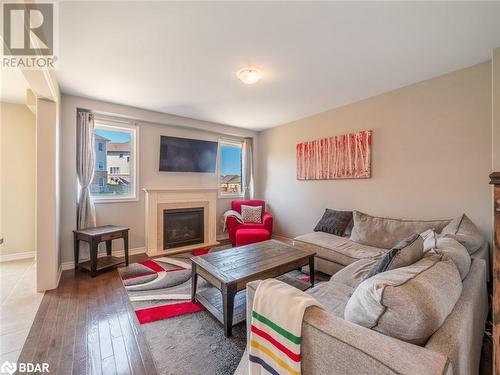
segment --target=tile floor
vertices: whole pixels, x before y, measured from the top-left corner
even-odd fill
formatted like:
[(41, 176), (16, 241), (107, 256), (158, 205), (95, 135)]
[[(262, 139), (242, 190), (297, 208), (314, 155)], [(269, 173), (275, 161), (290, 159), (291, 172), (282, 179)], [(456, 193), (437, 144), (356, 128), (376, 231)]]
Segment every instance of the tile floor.
[(0, 364), (5, 361), (16, 362), (19, 356), (32, 324), (39, 306), (43, 297), (43, 293), (36, 293), (36, 264), (33, 258), (23, 260), (0, 263)]

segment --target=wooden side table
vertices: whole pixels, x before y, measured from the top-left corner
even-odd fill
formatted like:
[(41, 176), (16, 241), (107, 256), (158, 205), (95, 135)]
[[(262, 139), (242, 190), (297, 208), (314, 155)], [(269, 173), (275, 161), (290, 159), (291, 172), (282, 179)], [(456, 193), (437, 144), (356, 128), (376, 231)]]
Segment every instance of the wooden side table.
[[(129, 262), (128, 253), (128, 234), (129, 228), (110, 225), (98, 227), (82, 229), (73, 231), (74, 235), (74, 247), (75, 269), (79, 267), (90, 271), (91, 277), (95, 277), (98, 271), (110, 268), (123, 263), (128, 266)], [(122, 238), (124, 242), (125, 257), (118, 257), (112, 256), (112, 240)], [(79, 263), (79, 241), (84, 241), (89, 244), (90, 252), (90, 260), (85, 262)], [(98, 258), (98, 246), (100, 242), (106, 242), (106, 256)]]

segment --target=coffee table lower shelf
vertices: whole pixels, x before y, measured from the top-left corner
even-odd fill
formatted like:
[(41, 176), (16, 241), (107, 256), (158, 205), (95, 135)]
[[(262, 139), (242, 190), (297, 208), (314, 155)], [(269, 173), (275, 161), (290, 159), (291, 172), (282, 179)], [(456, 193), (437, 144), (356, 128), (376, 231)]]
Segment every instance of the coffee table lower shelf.
[[(196, 300), (202, 304), (216, 319), (224, 325), (223, 308), (223, 304), (221, 291), (214, 287), (211, 287), (196, 293)], [(232, 325), (236, 325), (246, 320), (246, 290), (241, 290), (236, 294), (234, 302), (233, 322)]]

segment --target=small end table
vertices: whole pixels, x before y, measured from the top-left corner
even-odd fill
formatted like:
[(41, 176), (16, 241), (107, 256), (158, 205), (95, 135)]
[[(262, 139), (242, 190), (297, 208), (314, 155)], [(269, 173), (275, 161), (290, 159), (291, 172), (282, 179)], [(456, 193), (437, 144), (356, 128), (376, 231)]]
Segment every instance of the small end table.
[[(128, 255), (128, 234), (129, 228), (111, 225), (92, 228), (87, 228), (73, 231), (74, 235), (74, 247), (75, 269), (79, 267), (90, 271), (91, 277), (95, 277), (98, 271), (110, 268), (123, 263), (128, 266), (129, 262)], [(125, 257), (118, 257), (112, 256), (112, 240), (123, 238), (124, 244)], [(90, 260), (80, 263), (79, 260), (79, 241), (84, 241), (89, 244), (90, 252)], [(98, 258), (98, 246), (100, 242), (106, 242), (106, 256)]]

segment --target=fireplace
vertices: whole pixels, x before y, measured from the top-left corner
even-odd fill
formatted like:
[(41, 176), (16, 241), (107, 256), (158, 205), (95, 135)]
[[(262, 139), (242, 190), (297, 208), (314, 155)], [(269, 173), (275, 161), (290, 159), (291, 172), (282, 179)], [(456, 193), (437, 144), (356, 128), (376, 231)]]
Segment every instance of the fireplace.
[(204, 207), (196, 207), (194, 208), (166, 209), (163, 210), (163, 249), (168, 249), (191, 245), (204, 243)]

